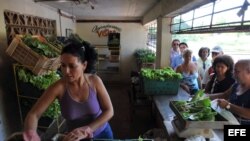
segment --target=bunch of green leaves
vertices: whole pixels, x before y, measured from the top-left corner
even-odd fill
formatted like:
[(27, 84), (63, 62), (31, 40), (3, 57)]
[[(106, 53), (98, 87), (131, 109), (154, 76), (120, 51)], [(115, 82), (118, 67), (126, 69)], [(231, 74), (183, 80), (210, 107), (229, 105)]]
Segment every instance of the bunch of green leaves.
[(34, 86), (41, 90), (45, 90), (46, 89), (52, 84), (56, 81), (60, 79), (60, 76), (55, 72), (57, 71), (52, 71), (48, 73), (43, 75), (39, 75), (37, 76), (33, 74), (33, 73), (26, 69), (22, 67), (17, 67), (17, 73), (19, 80), (24, 81), (22, 82), (30, 83)]
[(149, 49), (145, 49), (143, 48), (141, 49), (136, 49), (134, 55), (136, 59), (138, 59), (143, 63), (153, 63), (155, 61), (156, 57), (156, 56), (155, 52)]
[(59, 53), (57, 52), (47, 44), (40, 41), (36, 38), (35, 38), (30, 35), (25, 35), (22, 37), (22, 41), (35, 52), (39, 54), (39, 55), (43, 55), (49, 58), (53, 58), (59, 56)]
[(207, 97), (204, 96), (204, 90), (199, 90), (192, 99), (191, 101), (174, 101), (174, 104), (177, 109), (180, 113), (184, 119), (188, 120), (203, 121), (214, 121), (215, 119), (216, 112), (212, 110), (211, 105), (211, 100)]
[(61, 113), (61, 111), (59, 103), (57, 99), (48, 107), (48, 108), (43, 114), (42, 116), (47, 117), (49, 117), (55, 119), (59, 117)]
[[(46, 89), (52, 84), (56, 81), (60, 79), (60, 76), (54, 71), (52, 71), (46, 74), (37, 76), (33, 74), (28, 70), (20, 66), (18, 66), (17, 68), (16, 66), (17, 76), (18, 74), (18, 79), (22, 81), (27, 83), (31, 83), (34, 87), (36, 87), (41, 90), (45, 90)], [(55, 100), (48, 108), (44, 113), (42, 116), (53, 118), (53, 119), (58, 118), (58, 117), (61, 113), (60, 106), (58, 100)]]
[(162, 69), (158, 69), (142, 68), (141, 71), (141, 75), (145, 78), (152, 80), (158, 80), (163, 81), (171, 79), (174, 80), (178, 80), (182, 79), (182, 75), (180, 73), (176, 73), (171, 67), (167, 67)]

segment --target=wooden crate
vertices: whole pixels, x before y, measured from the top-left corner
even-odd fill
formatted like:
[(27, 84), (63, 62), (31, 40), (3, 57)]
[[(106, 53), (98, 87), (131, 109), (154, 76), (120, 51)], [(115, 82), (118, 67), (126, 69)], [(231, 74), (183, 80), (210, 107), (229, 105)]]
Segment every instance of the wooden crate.
[[(40, 55), (35, 52), (25, 44), (24, 44), (19, 36), (16, 36), (12, 41), (6, 50), (6, 53), (11, 57), (21, 64), (25, 67), (32, 71), (34, 74), (39, 75), (47, 73), (49, 71), (57, 70), (60, 65), (60, 57), (50, 58)], [(53, 48), (55, 48), (56, 47), (50, 46), (51, 47), (56, 51), (59, 51)]]

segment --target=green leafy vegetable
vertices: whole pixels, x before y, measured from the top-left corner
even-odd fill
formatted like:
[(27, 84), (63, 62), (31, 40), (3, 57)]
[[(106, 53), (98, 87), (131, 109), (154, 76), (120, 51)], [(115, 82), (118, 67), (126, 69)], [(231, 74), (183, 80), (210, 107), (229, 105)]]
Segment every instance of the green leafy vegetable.
[(142, 68), (141, 71), (142, 76), (148, 79), (155, 80), (165, 81), (167, 79), (177, 80), (182, 79), (182, 75), (180, 73), (176, 73), (171, 67), (165, 67), (167, 68), (160, 69), (156, 69)]
[(149, 49), (146, 49), (143, 48), (135, 50), (134, 56), (136, 56), (134, 57), (142, 62), (140, 63), (153, 63), (155, 61), (156, 57), (156, 56), (155, 52)]
[(173, 103), (178, 111), (179, 111), (183, 118), (187, 120), (204, 121), (211, 121), (215, 120), (215, 116), (217, 113), (211, 109), (211, 100), (207, 97), (204, 96), (204, 90), (199, 90), (192, 99), (191, 101), (174, 101), (174, 103)]
[(43, 75), (39, 75), (37, 76), (35, 75), (31, 72), (26, 69), (25, 69), (22, 67), (18, 67), (17, 69), (17, 73), (19, 80), (24, 81), (22, 82), (30, 83), (34, 86), (41, 90), (44, 90), (48, 88), (48, 86), (49, 86), (56, 81), (60, 79), (60, 76), (54, 71), (52, 71), (48, 73)]
[[(60, 79), (60, 77), (55, 71), (51, 71), (50, 73), (43, 75), (37, 76), (33, 74), (28, 70), (22, 67), (17, 67), (17, 73), (19, 80), (20, 80), (26, 83), (30, 83), (34, 86), (41, 90), (45, 90), (46, 89), (52, 84), (56, 81)], [(44, 113), (42, 116), (46, 116), (54, 119), (59, 117), (58, 116), (61, 114), (60, 106), (58, 100), (55, 100), (48, 108)]]
[(43, 55), (49, 58), (53, 58), (59, 56), (59, 53), (57, 52), (51, 47), (49, 45), (38, 40), (38, 38), (35, 38), (30, 35), (25, 35), (22, 37), (22, 41), (29, 47), (34, 51), (40, 55)]

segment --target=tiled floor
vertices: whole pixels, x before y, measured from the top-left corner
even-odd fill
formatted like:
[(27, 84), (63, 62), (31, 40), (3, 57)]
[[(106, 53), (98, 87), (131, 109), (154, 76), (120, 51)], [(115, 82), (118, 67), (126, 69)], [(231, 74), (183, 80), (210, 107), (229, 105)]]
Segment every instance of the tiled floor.
[(114, 116), (111, 120), (110, 123), (113, 130), (114, 136), (114, 138), (119, 139), (128, 139), (133, 138), (135, 139), (140, 137), (138, 136), (141, 136), (147, 131), (151, 129), (155, 126), (153, 118), (152, 118), (150, 106), (142, 106), (139, 108), (135, 108), (135, 110), (134, 114), (132, 114), (130, 101), (129, 100), (128, 90), (130, 89), (130, 85), (123, 85), (105, 84), (111, 98), (114, 109)]

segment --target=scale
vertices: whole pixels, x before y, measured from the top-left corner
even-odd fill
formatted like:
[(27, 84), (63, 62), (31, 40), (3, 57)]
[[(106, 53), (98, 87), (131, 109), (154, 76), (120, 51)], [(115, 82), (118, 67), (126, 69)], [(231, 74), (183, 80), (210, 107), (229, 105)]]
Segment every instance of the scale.
[(213, 129), (224, 129), (224, 125), (239, 125), (239, 123), (232, 113), (226, 110), (221, 110), (217, 111), (214, 109), (217, 113), (215, 116), (215, 120), (213, 121), (198, 121), (188, 120), (184, 119), (180, 113), (177, 109), (174, 104), (175, 101), (170, 101), (170, 107), (175, 114), (176, 115), (174, 119), (173, 119), (171, 123), (178, 137), (183, 138), (187, 138), (191, 136), (200, 135), (206, 138), (214, 138)]
[(174, 118), (176, 119), (172, 120), (172, 122), (171, 122), (173, 127), (175, 131), (178, 136), (178, 137), (182, 138), (186, 138), (196, 135), (200, 135), (206, 138), (213, 138), (213, 131), (212, 129), (208, 129), (199, 127), (200, 128), (196, 127), (198, 128), (184, 128), (179, 119), (178, 118)]

